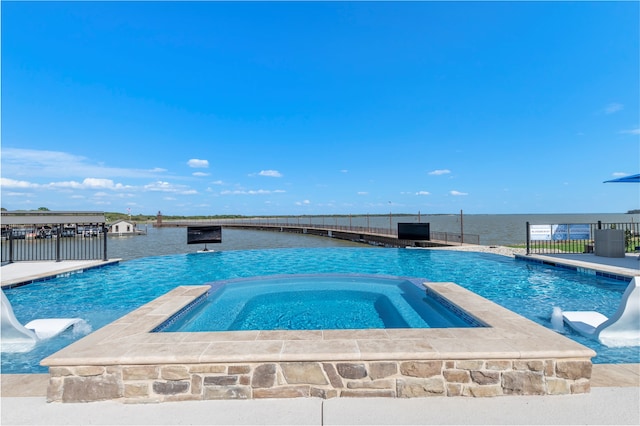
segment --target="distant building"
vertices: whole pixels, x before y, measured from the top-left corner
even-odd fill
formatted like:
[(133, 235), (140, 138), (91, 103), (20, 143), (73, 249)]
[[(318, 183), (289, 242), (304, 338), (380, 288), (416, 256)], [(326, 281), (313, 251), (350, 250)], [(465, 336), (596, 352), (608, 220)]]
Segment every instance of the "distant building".
[(136, 224), (125, 220), (119, 220), (109, 225), (109, 234), (114, 235), (132, 235), (142, 233), (136, 229)]

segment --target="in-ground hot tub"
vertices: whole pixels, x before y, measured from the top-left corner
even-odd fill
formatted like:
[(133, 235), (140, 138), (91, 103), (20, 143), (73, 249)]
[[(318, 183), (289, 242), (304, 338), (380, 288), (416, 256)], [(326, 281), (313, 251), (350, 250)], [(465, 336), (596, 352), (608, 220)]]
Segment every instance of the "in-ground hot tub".
[(453, 283), (428, 283), (424, 284), (426, 295), (481, 322), (486, 327), (299, 330), (260, 330), (157, 333), (151, 331), (210, 291), (210, 286), (181, 286), (43, 360), (42, 364), (50, 368), (48, 401), (79, 402), (110, 399), (126, 402), (153, 402), (186, 400), (306, 397), (401, 397), (454, 396), (543, 395), (582, 393), (590, 391), (591, 361), (594, 351), (516, 314)]
[(187, 308), (182, 310), (157, 327), (154, 331), (173, 332), (264, 330), (307, 330), (405, 328), (455, 328), (486, 326), (468, 314), (458, 310), (441, 298), (427, 296), (422, 283), (427, 280), (392, 277), (349, 274), (322, 274), (304, 275), (300, 274), (239, 279), (216, 282), (208, 292)]

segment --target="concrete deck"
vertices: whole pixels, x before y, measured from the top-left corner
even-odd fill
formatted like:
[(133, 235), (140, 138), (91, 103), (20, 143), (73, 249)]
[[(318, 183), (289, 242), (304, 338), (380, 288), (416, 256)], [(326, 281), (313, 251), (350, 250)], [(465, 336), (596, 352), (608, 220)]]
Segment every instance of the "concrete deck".
[(407, 399), (373, 398), (354, 399), (340, 398), (325, 400), (314, 398), (295, 399), (191, 401), (159, 404), (143, 404), (127, 405), (109, 401), (83, 404), (47, 404), (42, 397), (2, 398), (0, 422), (4, 425), (210, 425), (372, 425), (376, 424), (393, 425), (466, 424), (489, 425), (577, 424), (588, 425), (625, 424), (636, 425), (640, 423), (640, 387), (622, 388), (594, 388), (591, 393), (571, 396), (526, 396), (486, 398), (479, 399), (438, 397)]

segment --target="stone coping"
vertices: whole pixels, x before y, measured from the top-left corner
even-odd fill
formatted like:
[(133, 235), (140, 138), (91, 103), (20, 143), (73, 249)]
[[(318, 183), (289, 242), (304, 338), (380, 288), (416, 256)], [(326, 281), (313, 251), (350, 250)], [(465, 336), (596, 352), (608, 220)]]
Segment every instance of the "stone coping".
[(567, 269), (584, 274), (600, 276), (628, 283), (635, 276), (640, 275), (640, 263), (637, 255), (629, 255), (624, 258), (605, 258), (591, 254), (535, 254), (523, 255), (515, 254), (515, 259), (525, 261), (543, 264), (560, 268)]
[(35, 282), (52, 279), (76, 273), (81, 273), (86, 270), (117, 264), (122, 260), (118, 258), (117, 259), (101, 260), (66, 260), (58, 262), (54, 261), (19, 261), (1, 266), (1, 286), (3, 289), (17, 287)]
[(531, 321), (453, 283), (437, 283), (427, 282), (425, 286), (486, 324), (488, 327), (466, 328), (331, 330), (286, 331), (172, 332), (153, 333), (149, 332), (176, 312), (210, 289), (210, 285), (180, 286), (41, 361), (41, 365), (52, 367), (80, 366), (223, 363), (252, 362), (337, 361), (417, 360), (589, 359), (596, 355), (594, 351)]

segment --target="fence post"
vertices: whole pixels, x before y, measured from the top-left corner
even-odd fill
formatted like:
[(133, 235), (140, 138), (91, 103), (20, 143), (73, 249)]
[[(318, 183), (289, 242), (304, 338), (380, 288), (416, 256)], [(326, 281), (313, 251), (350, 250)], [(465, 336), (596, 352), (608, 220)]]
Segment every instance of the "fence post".
[(61, 245), (62, 229), (63, 225), (61, 224), (60, 224), (57, 229), (56, 236), (56, 262), (60, 262), (61, 260)]
[(107, 261), (108, 260), (107, 251), (107, 233), (108, 231), (104, 223), (103, 225), (102, 223), (103, 246), (103, 261)]
[(13, 228), (10, 228), (9, 231), (9, 263), (13, 263), (14, 259), (13, 252), (14, 252), (13, 247), (14, 249), (13, 244), (14, 239), (13, 236)]
[(464, 244), (464, 235), (463, 218), (463, 210), (460, 210), (460, 218), (461, 236), (461, 245)]
[(526, 224), (526, 255), (529, 255), (530, 253), (530, 222), (527, 221)]

